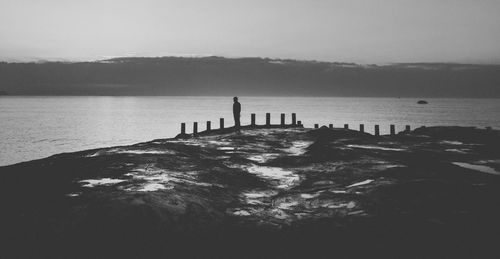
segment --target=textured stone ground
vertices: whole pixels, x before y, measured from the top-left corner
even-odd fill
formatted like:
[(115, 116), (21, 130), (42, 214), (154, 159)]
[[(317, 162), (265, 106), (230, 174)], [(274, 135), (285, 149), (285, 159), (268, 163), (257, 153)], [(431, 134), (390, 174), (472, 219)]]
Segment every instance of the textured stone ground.
[(194, 138), (156, 140), (130, 146), (106, 148), (59, 155), (44, 159), (0, 168), (1, 234), (3, 255), (14, 253), (20, 256), (75, 257), (140, 256), (263, 257), (351, 256), (372, 255), (392, 257), (452, 257), (487, 256), (493, 251), (500, 232), (500, 135), (498, 131), (455, 127), (431, 127), (391, 136), (375, 136), (345, 129), (251, 129), (222, 134), (207, 134)]

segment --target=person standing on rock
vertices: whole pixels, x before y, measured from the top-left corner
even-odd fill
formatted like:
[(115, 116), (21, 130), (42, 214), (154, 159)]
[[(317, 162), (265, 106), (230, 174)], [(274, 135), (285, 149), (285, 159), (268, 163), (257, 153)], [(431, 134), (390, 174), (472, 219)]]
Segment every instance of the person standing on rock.
[(235, 124), (235, 129), (238, 130), (240, 129), (240, 119), (241, 105), (238, 101), (238, 97), (234, 97), (233, 100), (234, 101), (233, 106), (233, 113)]

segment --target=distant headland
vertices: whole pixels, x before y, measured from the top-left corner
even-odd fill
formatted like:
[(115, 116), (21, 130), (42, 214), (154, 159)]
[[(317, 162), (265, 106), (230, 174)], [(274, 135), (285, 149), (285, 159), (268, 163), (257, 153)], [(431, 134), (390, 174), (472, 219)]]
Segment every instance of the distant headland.
[(149, 57), (117, 58), (92, 62), (54, 62), (16, 63), (0, 62), (0, 83), (3, 91), (13, 95), (80, 95), (147, 96), (151, 95), (184, 96), (196, 95), (201, 96), (239, 95), (256, 96), (349, 96), (372, 97), (447, 97), (496, 98), (500, 97), (500, 65), (459, 64), (443, 63), (403, 63), (384, 65), (363, 65), (354, 63), (309, 61), (262, 58), (229, 58), (210, 56), (208, 57)]

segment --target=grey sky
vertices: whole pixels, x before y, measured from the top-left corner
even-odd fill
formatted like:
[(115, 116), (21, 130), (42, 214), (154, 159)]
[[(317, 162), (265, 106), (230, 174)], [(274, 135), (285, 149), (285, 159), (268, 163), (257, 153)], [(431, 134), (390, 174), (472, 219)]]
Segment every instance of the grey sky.
[(250, 56), (338, 61), (350, 61), (364, 63), (410, 62), (459, 62), (500, 63), (500, 0), (283, 0), (95, 0), (0, 0), (0, 60), (58, 59), (93, 60), (116, 56), (154, 56), (194, 54), (201, 55), (209, 54), (233, 57)]

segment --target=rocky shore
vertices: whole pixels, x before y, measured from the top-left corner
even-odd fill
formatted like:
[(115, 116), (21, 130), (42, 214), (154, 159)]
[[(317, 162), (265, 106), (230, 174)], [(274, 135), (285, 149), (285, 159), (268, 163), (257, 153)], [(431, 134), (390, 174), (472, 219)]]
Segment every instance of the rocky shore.
[(240, 132), (162, 139), (136, 145), (106, 148), (58, 155), (43, 159), (0, 168), (0, 219), (1, 257), (73, 258), (146, 257), (273, 258), (361, 257), (410, 258), (473, 258), (498, 257), (500, 252), (496, 249), (500, 234), (500, 131), (460, 127), (424, 127), (392, 136), (376, 136), (351, 130), (322, 128), (318, 129), (290, 128), (244, 129)]

